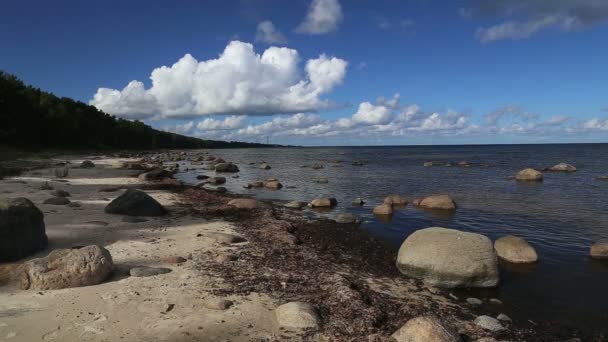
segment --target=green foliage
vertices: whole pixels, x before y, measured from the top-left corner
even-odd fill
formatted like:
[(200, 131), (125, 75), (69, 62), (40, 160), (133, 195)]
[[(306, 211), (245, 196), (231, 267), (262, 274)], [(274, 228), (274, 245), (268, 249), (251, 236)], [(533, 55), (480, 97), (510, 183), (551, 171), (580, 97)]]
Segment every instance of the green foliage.
[(212, 148), (269, 146), (268, 145), (208, 140), (204, 140), (156, 130), (137, 120), (133, 121), (116, 118), (84, 103), (67, 98), (60, 98), (52, 94), (33, 87), (27, 86), (15, 76), (0, 71), (0, 145), (10, 146), (18, 148), (71, 149), (147, 149), (170, 148)]

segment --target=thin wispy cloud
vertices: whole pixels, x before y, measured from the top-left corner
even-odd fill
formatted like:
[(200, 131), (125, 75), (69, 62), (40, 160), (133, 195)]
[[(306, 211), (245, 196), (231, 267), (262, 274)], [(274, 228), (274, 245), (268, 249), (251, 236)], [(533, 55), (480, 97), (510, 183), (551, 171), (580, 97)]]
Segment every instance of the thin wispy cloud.
[(305, 34), (318, 35), (325, 34), (336, 31), (343, 20), (342, 8), (340, 4), (339, 0), (312, 0), (304, 21), (296, 28), (296, 32)]

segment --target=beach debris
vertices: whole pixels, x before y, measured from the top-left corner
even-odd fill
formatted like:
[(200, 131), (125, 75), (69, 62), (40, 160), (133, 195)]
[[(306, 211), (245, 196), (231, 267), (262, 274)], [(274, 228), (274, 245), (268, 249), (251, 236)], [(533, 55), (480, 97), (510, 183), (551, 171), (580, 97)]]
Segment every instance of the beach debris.
[(311, 180), (315, 183), (323, 184), (327, 184), (329, 181), (327, 177), (316, 177)]
[(45, 226), (43, 213), (29, 199), (23, 198), (17, 198), (13, 199), (0, 199), (0, 262), (4, 262), (15, 261), (30, 255), (45, 248), (48, 244), (48, 239), (45, 230)]
[(515, 179), (519, 181), (541, 181), (543, 180), (543, 176), (542, 172), (539, 171), (531, 168), (527, 168), (525, 169), (520, 171), (516, 174)]
[(396, 342), (424, 342), (428, 341), (439, 342), (456, 342), (460, 341), (457, 331), (453, 327), (441, 322), (436, 318), (428, 316), (420, 316), (410, 320), (391, 336)]
[(534, 263), (538, 261), (537, 251), (525, 240), (519, 237), (509, 235), (500, 238), (495, 241), (494, 246), (498, 257), (511, 263)]
[(20, 275), (22, 289), (31, 289), (40, 290), (59, 289), (95, 285), (101, 283), (110, 275), (114, 267), (111, 255), (107, 249), (97, 245), (91, 245), (77, 249), (58, 249), (51, 251), (48, 256), (36, 259), (26, 262)]
[(126, 192), (109, 203), (105, 208), (105, 212), (109, 214), (116, 214), (132, 216), (162, 216), (168, 213), (166, 209), (158, 202), (153, 198), (144, 192), (133, 189), (128, 189)]
[(289, 302), (278, 307), (275, 311), (276, 318), (280, 326), (291, 328), (296, 328), (300, 329), (305, 328), (318, 328), (320, 324), (320, 319), (314, 307), (310, 304), (302, 302)]
[(423, 280), (433, 286), (444, 288), (469, 287), (493, 287), (498, 285), (499, 279), (496, 255), (491, 240), (485, 236), (479, 234), (438, 227), (432, 227), (419, 230), (410, 235), (403, 243), (399, 250), (396, 265), (400, 272), (406, 275)]
[(353, 166), (362, 166), (366, 164), (362, 161), (358, 160), (354, 160), (351, 164)]

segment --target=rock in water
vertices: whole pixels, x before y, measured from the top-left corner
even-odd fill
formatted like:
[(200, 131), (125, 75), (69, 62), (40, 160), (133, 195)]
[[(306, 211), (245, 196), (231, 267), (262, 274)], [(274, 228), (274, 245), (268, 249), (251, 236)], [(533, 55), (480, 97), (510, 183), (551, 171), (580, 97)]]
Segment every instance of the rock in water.
[(407, 205), (408, 201), (403, 197), (399, 195), (393, 194), (394, 195), (390, 195), (385, 198), (383, 203), (389, 205)]
[(543, 179), (543, 174), (539, 171), (538, 171), (534, 169), (528, 168), (518, 172), (515, 177), (517, 181), (542, 181)]
[(356, 216), (351, 213), (342, 213), (338, 215), (335, 220), (337, 223), (344, 224), (354, 224), (358, 223), (358, 220)]
[(223, 172), (232, 173), (239, 172), (239, 168), (235, 164), (231, 163), (219, 163), (215, 165), (215, 171), (218, 172)]
[(360, 198), (357, 198), (355, 199), (351, 202), (353, 206), (354, 205), (361, 206), (365, 204), (364, 200)]
[(94, 168), (95, 166), (95, 165), (92, 161), (88, 160), (84, 160), (80, 165), (80, 168)]
[(46, 257), (31, 260), (24, 264), (21, 274), (21, 289), (49, 290), (52, 289), (59, 289), (95, 285), (101, 283), (110, 275), (113, 269), (113, 263), (110, 253), (105, 248), (95, 245), (91, 245), (78, 249), (60, 249), (54, 250)]
[(144, 192), (134, 189), (130, 189), (111, 202), (105, 207), (105, 212), (109, 214), (118, 214), (132, 216), (161, 216), (166, 214), (167, 212), (163, 206), (153, 198)]
[(306, 203), (298, 201), (290, 201), (284, 205), (284, 207), (292, 209), (300, 209), (306, 206)]
[(465, 287), (495, 287), (499, 281), (497, 258), (491, 241), (483, 235), (438, 227), (433, 227), (416, 231), (407, 238), (399, 249), (397, 260), (397, 266), (401, 273), (415, 278), (422, 279), (433, 286), (446, 288)]
[(333, 207), (337, 205), (337, 200), (333, 198), (319, 198), (312, 200), (309, 204), (310, 207), (324, 207), (329, 208)]
[(596, 243), (590, 247), (590, 255), (592, 258), (599, 259), (608, 259), (608, 242), (604, 242), (600, 243)]
[(386, 204), (382, 204), (377, 206), (373, 209), (373, 212), (375, 215), (379, 215), (383, 216), (392, 215), (393, 213), (393, 209), (391, 205)]
[(174, 175), (173, 174), (172, 172), (164, 169), (159, 168), (148, 172), (143, 173), (138, 176), (138, 179), (144, 181), (149, 181), (160, 180), (164, 178), (170, 178)]
[(17, 198), (13, 199), (0, 199), (0, 262), (4, 262), (15, 261), (34, 253), (45, 248), (48, 244), (48, 239), (45, 230), (45, 226), (43, 218), (43, 213), (29, 200), (25, 198)]
[(248, 198), (241, 198), (237, 199), (234, 199), (228, 202), (228, 205), (233, 206), (239, 209), (255, 209), (259, 207), (260, 205), (258, 201), (254, 199)]
[(270, 165), (266, 163), (261, 163), (263, 164), (260, 164), (259, 168), (262, 169), (267, 170), (271, 169), (271, 166)]
[(269, 189), (277, 190), (282, 188), (284, 186), (277, 180), (268, 180), (263, 183), (263, 186)]
[(570, 164), (564, 163), (563, 162), (556, 165), (555, 165), (548, 169), (549, 171), (562, 172), (575, 172), (577, 171), (576, 167)]
[(422, 316), (411, 319), (395, 333), (391, 337), (398, 342), (427, 342), (431, 341), (436, 342), (456, 342), (460, 340), (456, 331), (451, 327), (443, 324), (433, 317)]
[(512, 263), (534, 263), (539, 259), (534, 248), (523, 239), (518, 237), (509, 235), (500, 238), (495, 241), (494, 247), (498, 256), (498, 257)]
[(434, 195), (425, 198), (420, 201), (419, 206), (427, 209), (440, 210), (456, 210), (456, 204), (450, 196), (446, 195)]
[(279, 325), (290, 328), (316, 328), (319, 326), (320, 320), (313, 306), (307, 303), (299, 302), (289, 302), (291, 303), (284, 304), (278, 307), (275, 312)]

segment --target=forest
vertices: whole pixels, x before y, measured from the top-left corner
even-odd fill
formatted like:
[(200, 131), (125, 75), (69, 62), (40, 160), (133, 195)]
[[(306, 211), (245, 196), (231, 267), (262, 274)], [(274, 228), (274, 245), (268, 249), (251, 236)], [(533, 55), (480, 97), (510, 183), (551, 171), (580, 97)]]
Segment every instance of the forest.
[(184, 148), (223, 148), (246, 147), (266, 147), (270, 145), (252, 143), (205, 140), (157, 130), (137, 120), (133, 121), (117, 118), (85, 103), (64, 97), (58, 97), (53, 94), (25, 84), (15, 76), (0, 70), (0, 147), (7, 147), (21, 149), (106, 150)]

